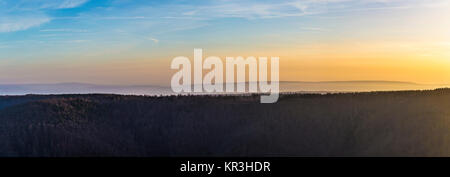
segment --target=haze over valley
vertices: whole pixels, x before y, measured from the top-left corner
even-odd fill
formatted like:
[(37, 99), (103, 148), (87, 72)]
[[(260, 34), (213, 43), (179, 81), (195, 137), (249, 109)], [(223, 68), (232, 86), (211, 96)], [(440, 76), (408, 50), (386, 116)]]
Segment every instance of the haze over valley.
[[(134, 95), (176, 95), (169, 86), (145, 85), (106, 85), (77, 83), (57, 83), (55, 84), (0, 84), (0, 95), (15, 95), (38, 94), (81, 94), (98, 93), (111, 94)], [(448, 87), (448, 85), (419, 84), (410, 82), (382, 81), (339, 81), (317, 82), (287, 81), (283, 81), (278, 83), (280, 84), (280, 92), (321, 93), (348, 92), (388, 91), (403, 90), (427, 90)]]

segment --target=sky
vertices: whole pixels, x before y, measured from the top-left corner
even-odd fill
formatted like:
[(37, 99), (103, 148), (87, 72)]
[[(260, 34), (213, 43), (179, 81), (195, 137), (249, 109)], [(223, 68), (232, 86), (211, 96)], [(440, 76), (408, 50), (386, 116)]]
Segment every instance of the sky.
[(192, 58), (194, 48), (202, 48), (205, 56), (280, 56), (280, 80), (289, 81), (326, 81), (371, 80), (405, 81), (429, 84), (450, 84), (450, 0), (256, 0), (102, 0), (0, 0), (0, 84), (78, 82), (104, 84), (123, 84), (168, 85), (174, 71), (170, 69), (170, 61), (177, 56), (187, 56)]

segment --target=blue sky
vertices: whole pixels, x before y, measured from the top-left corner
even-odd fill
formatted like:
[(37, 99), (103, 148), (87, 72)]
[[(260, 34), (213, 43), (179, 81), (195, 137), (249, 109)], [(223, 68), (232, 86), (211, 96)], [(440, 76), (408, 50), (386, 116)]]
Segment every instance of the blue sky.
[[(430, 44), (429, 48), (436, 43), (447, 45), (449, 39), (448, 32), (449, 2), (445, 0), (366, 0), (362, 1), (352, 0), (224, 0), (167, 0), (163, 1), (151, 0), (0, 0), (0, 67), (8, 77), (0, 77), (1, 82), (58, 82), (66, 79), (53, 76), (63, 69), (55, 70), (49, 69), (61, 64), (73, 65), (73, 75), (83, 71), (82, 66), (88, 63), (97, 66), (111, 61), (144, 59), (153, 60), (170, 60), (172, 56), (191, 54), (194, 47), (201, 47), (212, 53), (219, 55), (232, 54), (272, 54), (296, 59), (314, 51), (320, 49), (325, 45), (368, 43), (377, 44), (380, 40), (396, 46), (402, 46), (406, 43), (416, 46), (415, 43)], [(69, 77), (71, 81), (81, 81), (98, 82), (86, 77)], [(39, 76), (35, 74), (44, 70), (53, 74)], [(347, 49), (342, 49), (338, 54), (347, 53)], [(30, 70), (28, 74), (16, 70)], [(92, 67), (89, 71), (95, 73), (96, 68)], [(429, 55), (430, 51), (423, 51), (424, 55)], [(19, 68), (12, 72), (11, 67)], [(115, 82), (112, 78), (108, 82)]]
[(431, 2), (420, 0), (368, 0), (364, 1), (346, 0), (302, 0), (278, 1), (218, 0), (214, 1), (198, 0), (153, 1), (141, 0), (93, 0), (0, 0), (0, 32), (1, 48), (18, 47), (22, 50), (27, 47), (30, 51), (43, 49), (32, 46), (42, 44), (59, 46), (65, 43), (71, 45), (78, 43), (95, 43), (102, 46), (115, 45), (122, 45), (126, 43), (142, 43), (145, 39), (149, 43), (172, 42), (171, 46), (188, 39), (197, 39), (191, 43), (208, 41), (209, 36), (216, 41), (225, 36), (235, 36), (239, 38), (245, 34), (264, 37), (264, 34), (288, 34), (300, 31), (308, 32), (325, 32), (335, 18), (352, 15), (356, 18), (363, 12), (372, 11), (393, 11), (397, 9), (422, 8), (436, 6), (446, 2), (440, 0)]

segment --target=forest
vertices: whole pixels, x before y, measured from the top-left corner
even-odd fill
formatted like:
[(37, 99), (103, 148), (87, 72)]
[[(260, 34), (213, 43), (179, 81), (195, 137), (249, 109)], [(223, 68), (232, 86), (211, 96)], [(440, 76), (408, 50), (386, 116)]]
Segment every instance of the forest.
[(257, 156), (273, 157), (303, 156), (450, 156), (450, 89), (434, 89), (436, 90), (313, 94), (288, 93), (282, 94), (276, 104), (260, 104), (260, 95), (136, 96), (126, 95), (94, 94), (0, 96), (0, 157), (156, 157), (205, 156), (209, 157), (240, 156), (250, 157)]

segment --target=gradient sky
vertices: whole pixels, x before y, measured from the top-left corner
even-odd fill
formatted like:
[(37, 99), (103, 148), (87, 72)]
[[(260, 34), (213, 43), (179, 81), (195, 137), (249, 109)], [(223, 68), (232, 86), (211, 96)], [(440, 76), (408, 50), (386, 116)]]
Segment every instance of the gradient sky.
[(0, 0), (0, 84), (21, 83), (39, 83), (80, 82), (104, 84), (144, 84), (167, 85), (174, 71), (170, 71), (170, 63), (173, 58), (180, 55), (192, 57), (194, 48), (204, 48), (204, 55), (229, 56), (280, 56), (280, 80), (315, 81), (360, 80), (377, 80), (408, 81), (421, 83), (450, 84), (450, 0), (291, 0), (287, 1), (269, 0), (166, 0), (162, 1), (128, 0)]

